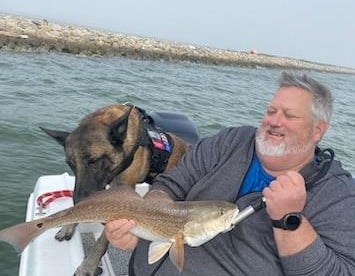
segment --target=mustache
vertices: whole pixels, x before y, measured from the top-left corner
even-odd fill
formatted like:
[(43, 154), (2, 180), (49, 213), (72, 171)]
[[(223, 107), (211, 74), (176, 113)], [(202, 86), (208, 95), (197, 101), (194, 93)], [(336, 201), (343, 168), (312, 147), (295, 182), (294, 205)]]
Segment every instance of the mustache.
[(284, 128), (275, 126), (267, 125), (268, 126), (263, 126), (259, 127), (258, 131), (256, 132), (260, 133), (265, 132), (265, 133), (267, 132), (276, 133), (282, 135), (286, 135), (287, 133), (287, 132)]
[[(270, 156), (279, 157), (291, 154), (295, 154), (299, 153), (304, 152), (310, 149), (314, 144), (311, 142), (307, 144), (303, 144), (295, 139), (288, 139), (283, 141), (276, 145), (271, 143), (267, 138), (265, 134), (269, 131), (273, 131), (274, 127), (266, 126), (258, 129), (256, 136), (256, 147), (259, 153), (263, 155)], [(285, 131), (281, 132), (276, 132), (285, 135), (286, 133)]]

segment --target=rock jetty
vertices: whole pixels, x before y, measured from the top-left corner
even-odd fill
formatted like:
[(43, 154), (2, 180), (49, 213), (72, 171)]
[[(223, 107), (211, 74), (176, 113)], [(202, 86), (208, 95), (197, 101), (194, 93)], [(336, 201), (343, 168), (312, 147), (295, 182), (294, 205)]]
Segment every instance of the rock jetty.
[(10, 15), (0, 15), (0, 49), (19, 51), (55, 51), (73, 54), (103, 56), (122, 56), (132, 58), (159, 60), (184, 61), (196, 62), (219, 65), (232, 65), (246, 67), (263, 67), (287, 69), (311, 70), (318, 71), (351, 74), (355, 74), (355, 69), (311, 62), (304, 60), (261, 54), (254, 51), (246, 52), (226, 50), (160, 40), (156, 39), (123, 34), (117, 34), (76, 26), (69, 26), (62, 24), (58, 24), (49, 22), (45, 19), (41, 20)]

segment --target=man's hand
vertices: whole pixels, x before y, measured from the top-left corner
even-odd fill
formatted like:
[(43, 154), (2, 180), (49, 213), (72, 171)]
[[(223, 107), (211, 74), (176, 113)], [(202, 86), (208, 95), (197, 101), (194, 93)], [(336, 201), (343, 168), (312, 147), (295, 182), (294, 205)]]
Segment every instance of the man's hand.
[(133, 250), (136, 246), (138, 242), (138, 237), (137, 237), (129, 232), (134, 226), (135, 228), (135, 223), (133, 220), (119, 219), (121, 220), (116, 220), (107, 222), (105, 228), (105, 233), (108, 240), (113, 246), (124, 250), (129, 249)]
[(306, 193), (305, 182), (302, 176), (298, 172), (290, 171), (285, 174), (278, 176), (275, 180), (270, 183), (270, 185), (263, 190), (263, 195), (266, 200), (266, 209), (268, 214), (270, 218), (276, 220), (281, 218), (288, 213), (293, 212), (301, 212), (304, 208), (306, 201)]
[[(285, 175), (281, 175), (271, 182), (270, 185), (263, 190), (263, 194), (266, 200), (266, 210), (270, 218), (276, 220), (280, 219), (289, 212), (302, 212), (306, 202), (307, 192), (306, 194), (305, 182), (302, 176), (298, 172), (292, 171), (288, 171)], [(280, 256), (289, 256), (302, 251), (315, 241), (318, 235), (310, 223), (304, 216), (300, 227), (294, 231), (289, 231), (277, 228), (273, 228), (274, 236), (278, 251)]]

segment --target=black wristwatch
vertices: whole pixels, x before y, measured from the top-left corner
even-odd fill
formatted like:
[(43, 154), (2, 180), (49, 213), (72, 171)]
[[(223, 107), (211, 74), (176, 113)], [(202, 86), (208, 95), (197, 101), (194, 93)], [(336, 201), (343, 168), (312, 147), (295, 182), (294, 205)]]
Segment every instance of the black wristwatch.
[(278, 228), (280, 228), (286, 230), (290, 230), (292, 231), (297, 229), (300, 225), (302, 221), (302, 217), (301, 213), (297, 213), (295, 212), (293, 213), (289, 213), (285, 215), (282, 219), (278, 220), (272, 220), (272, 223), (273, 227)]

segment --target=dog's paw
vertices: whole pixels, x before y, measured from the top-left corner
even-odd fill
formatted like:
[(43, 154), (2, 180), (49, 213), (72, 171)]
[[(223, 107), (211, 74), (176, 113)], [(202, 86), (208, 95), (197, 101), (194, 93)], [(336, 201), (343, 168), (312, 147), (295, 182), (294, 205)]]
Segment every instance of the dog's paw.
[(76, 225), (67, 225), (65, 226), (64, 226), (59, 230), (55, 236), (55, 239), (59, 241), (68, 240), (70, 240), (72, 237), (74, 233)]
[(80, 265), (77, 269), (74, 274), (74, 276), (97, 276), (101, 275), (103, 271), (101, 267), (96, 267), (98, 268), (94, 269), (91, 267), (83, 265)]

